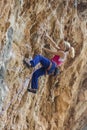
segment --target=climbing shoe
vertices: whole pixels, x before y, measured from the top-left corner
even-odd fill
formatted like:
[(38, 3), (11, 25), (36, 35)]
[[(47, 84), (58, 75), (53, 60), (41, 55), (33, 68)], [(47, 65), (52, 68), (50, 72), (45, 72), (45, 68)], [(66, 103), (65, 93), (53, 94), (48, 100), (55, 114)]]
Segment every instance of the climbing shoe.
[(28, 88), (27, 91), (29, 92), (36, 93), (38, 91), (36, 89), (32, 89)]
[(32, 67), (29, 60), (26, 58), (24, 59), (23, 60), (23, 64), (28, 68)]

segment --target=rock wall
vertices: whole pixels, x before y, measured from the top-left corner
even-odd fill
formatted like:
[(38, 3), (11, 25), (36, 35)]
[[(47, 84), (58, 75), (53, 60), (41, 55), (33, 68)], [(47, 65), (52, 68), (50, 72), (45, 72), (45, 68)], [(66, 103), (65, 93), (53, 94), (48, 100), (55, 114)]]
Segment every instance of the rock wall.
[[(85, 1), (75, 0), (30, 0), (32, 1), (26, 0), (20, 0), (16, 1), (12, 0), (1, 0), (0, 3), (0, 129), (3, 130), (80, 130), (86, 125), (87, 121), (87, 71), (86, 73), (87, 67), (87, 18), (87, 6), (86, 8), (87, 2)], [(49, 46), (48, 41), (43, 37), (46, 32), (56, 43), (58, 46), (58, 41), (62, 38), (70, 42), (75, 49), (75, 56), (74, 60), (69, 57), (62, 67), (60, 69), (60, 74), (56, 78), (49, 76), (44, 76), (40, 78), (39, 83), (39, 88), (37, 94), (33, 94), (26, 91), (28, 82), (30, 81), (33, 69), (28, 69), (24, 67), (22, 62), (24, 57), (28, 57), (29, 58), (33, 57), (37, 54), (42, 54), (50, 59), (51, 54), (45, 52), (41, 49), (45, 46), (54, 49), (52, 46)]]

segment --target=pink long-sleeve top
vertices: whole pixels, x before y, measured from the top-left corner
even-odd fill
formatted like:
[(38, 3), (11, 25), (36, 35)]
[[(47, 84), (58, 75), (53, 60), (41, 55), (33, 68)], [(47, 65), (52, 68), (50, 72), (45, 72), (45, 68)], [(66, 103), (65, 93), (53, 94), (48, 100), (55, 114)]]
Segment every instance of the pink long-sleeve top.
[(66, 58), (66, 53), (64, 57), (64, 58), (59, 57), (61, 56), (55, 55), (52, 59), (51, 57), (51, 61), (55, 62), (57, 65), (57, 66), (61, 66), (63, 62), (64, 62)]

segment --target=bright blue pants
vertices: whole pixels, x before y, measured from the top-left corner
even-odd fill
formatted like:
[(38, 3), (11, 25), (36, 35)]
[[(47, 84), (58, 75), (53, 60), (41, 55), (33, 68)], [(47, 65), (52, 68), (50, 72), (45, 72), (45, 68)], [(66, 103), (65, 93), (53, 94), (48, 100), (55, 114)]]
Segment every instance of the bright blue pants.
[[(39, 63), (41, 63), (42, 67), (38, 69), (33, 73), (31, 83), (31, 88), (34, 89), (38, 89), (38, 81), (39, 77), (45, 75), (48, 67), (49, 67), (51, 61), (47, 58), (42, 56), (43, 55), (36, 55), (33, 60), (30, 61), (30, 62), (32, 66), (33, 67), (34, 67)], [(51, 68), (48, 72), (48, 74), (52, 73), (56, 66), (55, 63), (52, 63), (52, 67)]]

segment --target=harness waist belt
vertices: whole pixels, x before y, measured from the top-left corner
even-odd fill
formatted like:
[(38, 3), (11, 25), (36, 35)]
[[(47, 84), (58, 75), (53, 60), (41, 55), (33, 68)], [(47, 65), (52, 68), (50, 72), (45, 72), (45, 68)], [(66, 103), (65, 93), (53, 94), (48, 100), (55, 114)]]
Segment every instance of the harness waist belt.
[(50, 70), (52, 66), (52, 62), (50, 62), (50, 64), (48, 68), (46, 69), (49, 70)]

